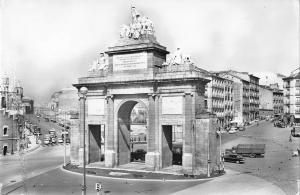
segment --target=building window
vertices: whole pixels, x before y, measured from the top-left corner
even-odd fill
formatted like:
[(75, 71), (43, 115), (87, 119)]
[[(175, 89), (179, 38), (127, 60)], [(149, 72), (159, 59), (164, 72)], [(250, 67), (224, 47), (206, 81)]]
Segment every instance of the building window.
[(3, 126), (3, 136), (8, 136), (8, 126)]

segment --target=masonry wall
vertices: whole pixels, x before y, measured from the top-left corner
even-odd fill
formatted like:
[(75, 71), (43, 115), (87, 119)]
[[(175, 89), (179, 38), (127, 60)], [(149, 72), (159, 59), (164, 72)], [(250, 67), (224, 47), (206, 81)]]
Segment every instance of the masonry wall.
[[(1, 109), (0, 112), (0, 153), (1, 157), (3, 154), (3, 150), (4, 146), (7, 146), (7, 154), (11, 154), (12, 150), (12, 148), (14, 153), (17, 152), (17, 134), (18, 136), (17, 128), (17, 124), (14, 120), (13, 122), (13, 117), (8, 115), (8, 112), (5, 112), (4, 109)], [(4, 127), (8, 127), (7, 133), (5, 136), (4, 133)]]

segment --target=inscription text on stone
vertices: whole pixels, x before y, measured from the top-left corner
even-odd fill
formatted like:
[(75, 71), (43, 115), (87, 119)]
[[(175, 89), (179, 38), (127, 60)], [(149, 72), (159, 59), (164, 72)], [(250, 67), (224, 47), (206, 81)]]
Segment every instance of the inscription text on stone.
[(142, 53), (126, 54), (122, 54), (114, 55), (113, 58), (113, 70), (116, 71), (128, 70), (137, 69), (146, 69), (147, 67), (147, 53), (145, 52), (140, 52)]

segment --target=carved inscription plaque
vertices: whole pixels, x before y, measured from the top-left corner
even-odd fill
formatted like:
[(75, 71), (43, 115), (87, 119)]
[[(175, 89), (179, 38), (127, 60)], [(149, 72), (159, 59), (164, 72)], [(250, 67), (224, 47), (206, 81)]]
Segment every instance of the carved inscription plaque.
[(172, 97), (162, 97), (162, 114), (182, 114), (183, 104), (183, 97), (181, 96), (174, 96)]
[(91, 98), (87, 100), (88, 108), (88, 115), (104, 115), (105, 100), (104, 99), (96, 98)]
[(128, 70), (137, 69), (146, 69), (147, 67), (147, 54), (146, 52), (142, 52), (140, 53), (126, 54), (122, 54), (114, 55), (113, 58), (113, 70), (116, 71)]

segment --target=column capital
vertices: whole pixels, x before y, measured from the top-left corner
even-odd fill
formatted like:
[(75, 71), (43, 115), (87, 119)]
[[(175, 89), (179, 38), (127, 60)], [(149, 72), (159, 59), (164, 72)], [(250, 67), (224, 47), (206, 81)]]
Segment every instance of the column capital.
[(183, 97), (184, 95), (184, 97), (188, 95), (193, 96), (193, 92), (184, 92)]
[(114, 95), (112, 94), (108, 94), (105, 98), (106, 100), (110, 99), (114, 99)]
[(83, 99), (86, 100), (87, 96), (79, 92), (78, 91), (79, 100)]
[(152, 98), (158, 97), (158, 94), (154, 93), (149, 93), (148, 96), (150, 97), (154, 97)]

